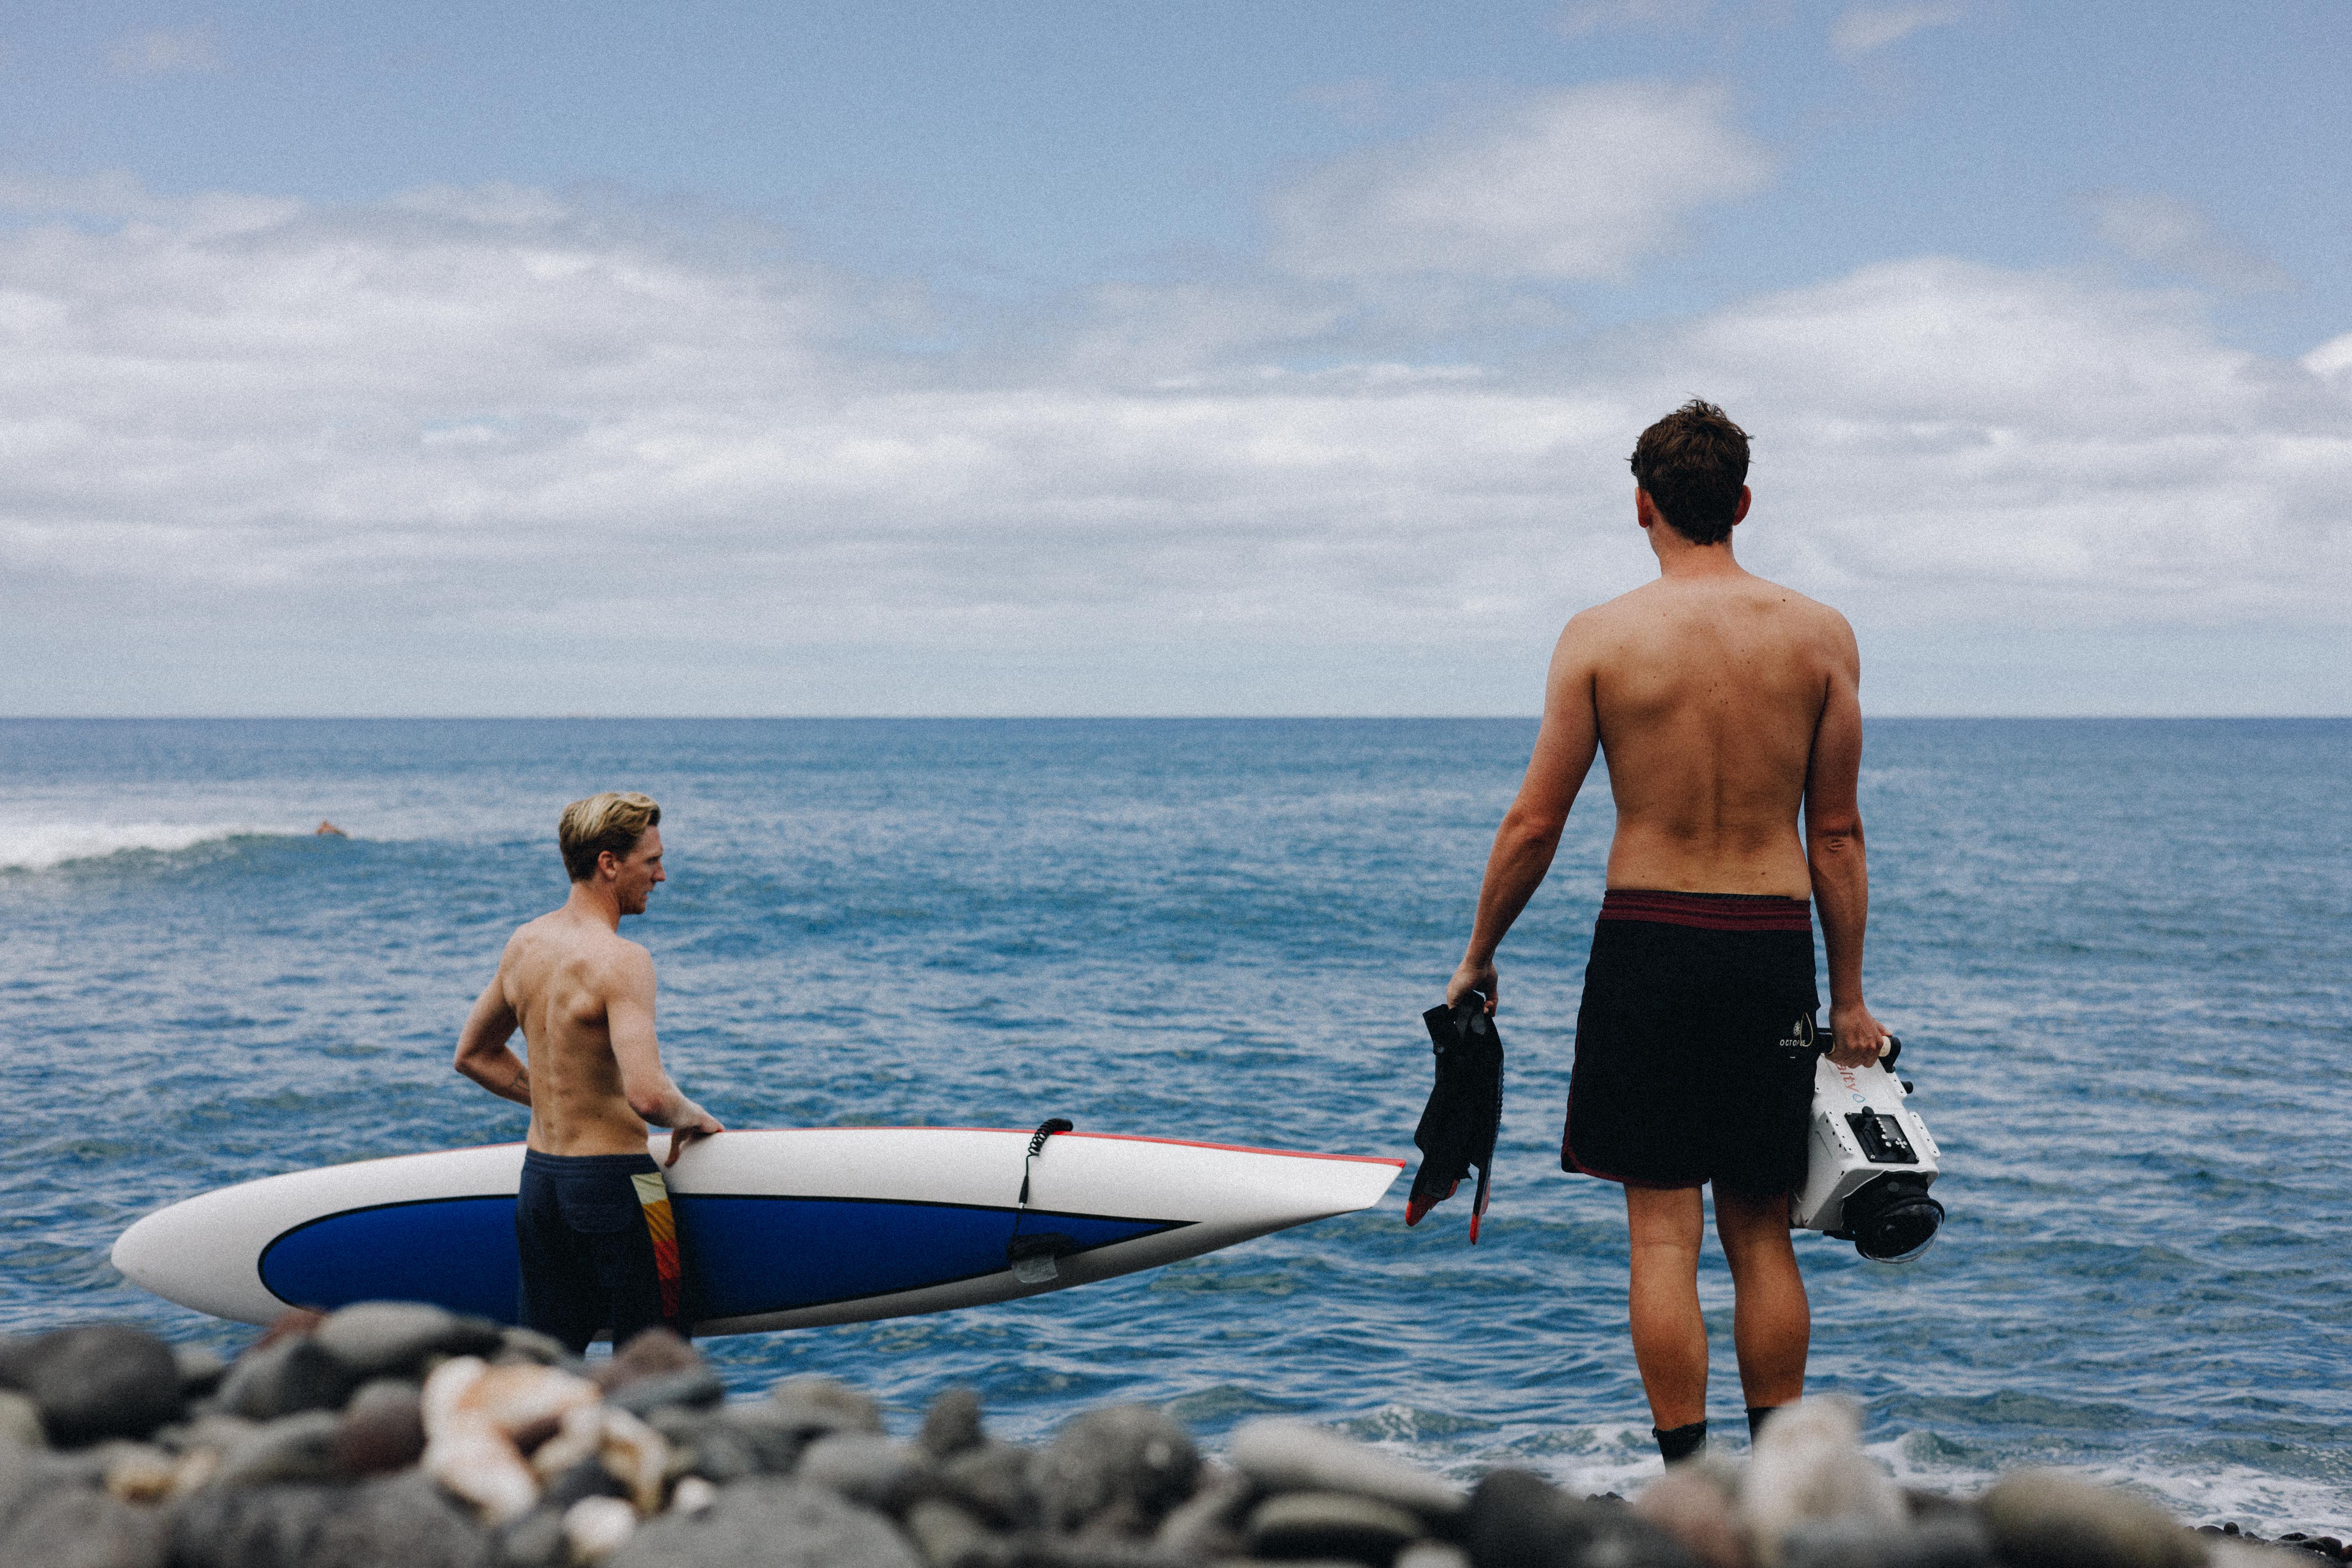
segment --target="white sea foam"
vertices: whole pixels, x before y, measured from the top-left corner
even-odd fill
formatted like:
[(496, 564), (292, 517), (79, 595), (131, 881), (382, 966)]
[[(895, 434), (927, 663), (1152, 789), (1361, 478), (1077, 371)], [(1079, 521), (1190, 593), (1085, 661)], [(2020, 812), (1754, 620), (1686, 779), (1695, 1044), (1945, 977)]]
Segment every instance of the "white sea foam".
[[(2127, 1489), (2157, 1501), (2187, 1524), (2234, 1522), (2255, 1535), (2269, 1537), (2295, 1530), (2340, 1534), (2352, 1526), (2352, 1492), (2323, 1480), (2292, 1478), (2233, 1463), (2188, 1468), (2174, 1462), (2119, 1459), (2094, 1464), (2051, 1462), (2051, 1466), (2096, 1484)], [(1610, 1492), (1634, 1497), (1663, 1471), (1646, 1426), (1603, 1424), (1592, 1427), (1593, 1451), (1535, 1462), (1559, 1484), (1580, 1495)], [(1999, 1469), (1945, 1459), (1912, 1436), (1868, 1444), (1864, 1451), (1885, 1466), (1898, 1483), (1952, 1497), (1972, 1498), (1998, 1479)], [(1745, 1459), (1745, 1444), (1735, 1419), (1724, 1446), (1732, 1457)], [(1451, 1472), (1465, 1483), (1486, 1466), (1456, 1460)], [(1433, 1458), (1400, 1446), (1400, 1456), (1425, 1465)]]
[(70, 863), (131, 852), (173, 853), (206, 844), (243, 837), (287, 836), (287, 829), (236, 824), (52, 822), (0, 826), (0, 870), (42, 870)]

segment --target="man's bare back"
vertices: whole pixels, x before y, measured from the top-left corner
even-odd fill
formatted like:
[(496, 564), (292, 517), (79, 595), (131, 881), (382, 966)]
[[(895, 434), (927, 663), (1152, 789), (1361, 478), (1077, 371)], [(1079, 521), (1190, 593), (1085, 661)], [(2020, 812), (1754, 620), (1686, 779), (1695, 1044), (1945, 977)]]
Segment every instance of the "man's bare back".
[[(644, 912), (651, 888), (665, 879), (658, 827), (649, 827), (625, 857), (604, 854), (594, 875), (574, 883), (565, 905), (517, 929), (461, 1032), (456, 1068), (490, 1091), (531, 1108), (528, 1147), (553, 1155), (641, 1154), (646, 1151), (649, 1124), (671, 1129), (670, 1163), (691, 1139), (720, 1131), (719, 1124), (679, 1091), (662, 1068), (655, 1026), (656, 971), (646, 949), (616, 934), (621, 916)], [(507, 1043), (519, 1026), (527, 1042), (528, 1064), (515, 1057)]]
[(1581, 614), (1562, 637), (1571, 699), (1591, 706), (1618, 814), (1607, 879), (1610, 886), (1810, 897), (1811, 879), (1797, 826), (1819, 723), (1838, 694), (1851, 699), (1854, 670), (1853, 638), (1837, 613), (1726, 563), (1727, 570), (1670, 575)]
[(1637, 491), (1636, 514), (1660, 560), (1660, 579), (1574, 616), (1558, 641), (1548, 677), (1545, 716), (1524, 784), (1498, 834), (1469, 950), (1448, 989), (1451, 1001), (1475, 988), (1496, 998), (1495, 949), (1548, 868), (1567, 816), (1598, 752), (1605, 756), (1618, 817), (1605, 877), (1609, 888), (1812, 898), (1819, 910), (1831, 973), (1832, 1029), (1842, 1041), (1840, 1059), (1866, 1060), (1882, 1033), (1861, 1002), (1860, 957), (1868, 892), (1856, 794), (1861, 747), (1858, 650), (1847, 622), (1837, 612), (1740, 568), (1728, 545), (1694, 545), (1659, 518), (1646, 494)]

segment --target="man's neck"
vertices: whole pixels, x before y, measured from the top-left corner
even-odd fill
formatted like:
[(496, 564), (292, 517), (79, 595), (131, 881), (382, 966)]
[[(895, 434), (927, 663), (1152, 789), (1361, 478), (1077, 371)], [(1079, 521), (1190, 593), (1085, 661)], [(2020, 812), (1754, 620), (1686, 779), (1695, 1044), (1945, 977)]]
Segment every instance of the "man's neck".
[(621, 916), (616, 894), (610, 887), (596, 879), (572, 883), (564, 908), (567, 914), (576, 919), (596, 921), (606, 929), (616, 932)]
[(1663, 578), (1686, 581), (1715, 577), (1737, 577), (1748, 574), (1735, 559), (1730, 538), (1711, 545), (1696, 544), (1673, 532), (1670, 525), (1653, 525), (1652, 542)]

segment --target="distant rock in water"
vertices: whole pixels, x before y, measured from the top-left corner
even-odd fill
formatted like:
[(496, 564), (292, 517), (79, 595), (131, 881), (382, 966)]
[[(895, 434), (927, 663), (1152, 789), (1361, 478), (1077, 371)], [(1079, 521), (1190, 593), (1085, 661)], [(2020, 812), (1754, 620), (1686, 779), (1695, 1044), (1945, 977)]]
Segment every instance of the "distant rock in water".
[(0, 1563), (15, 1568), (2278, 1568), (2347, 1556), (2337, 1536), (2295, 1535), (2274, 1546), (2214, 1526), (2189, 1531), (2151, 1503), (2056, 1471), (2015, 1471), (1971, 1501), (1897, 1489), (1858, 1445), (1858, 1411), (1839, 1399), (1808, 1401), (1773, 1420), (1747, 1467), (1704, 1456), (1673, 1468), (1633, 1501), (1575, 1496), (1527, 1470), (1496, 1470), (1466, 1495), (1452, 1483), (1328, 1429), (1288, 1418), (1247, 1422), (1233, 1435), (1230, 1467), (1202, 1458), (1184, 1427), (1152, 1406), (1120, 1405), (1082, 1414), (1035, 1449), (990, 1437), (971, 1390), (941, 1394), (911, 1442), (891, 1438), (872, 1399), (829, 1378), (790, 1378), (761, 1400), (724, 1404), (712, 1371), (685, 1342), (655, 1329), (595, 1372), (540, 1338), (427, 1308), (373, 1302), (331, 1314), (289, 1313), (226, 1373), (131, 1327), (95, 1324), (0, 1342)]

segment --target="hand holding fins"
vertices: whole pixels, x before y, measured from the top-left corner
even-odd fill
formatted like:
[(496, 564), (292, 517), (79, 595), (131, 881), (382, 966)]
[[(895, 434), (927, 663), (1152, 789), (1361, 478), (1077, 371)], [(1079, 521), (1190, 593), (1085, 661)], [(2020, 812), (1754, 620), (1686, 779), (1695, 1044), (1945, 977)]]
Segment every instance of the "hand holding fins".
[(1417, 1225), (1432, 1207), (1451, 1196), (1474, 1164), (1479, 1171), (1470, 1221), (1470, 1240), (1475, 1246), (1489, 1196), (1493, 1152), (1502, 1106), (1503, 1052), (1497, 1031), (1481, 994), (1472, 991), (1459, 1005), (1432, 1007), (1422, 1016), (1433, 1040), (1436, 1081), (1413, 1137), (1423, 1156), (1408, 1197), (1407, 1226)]

